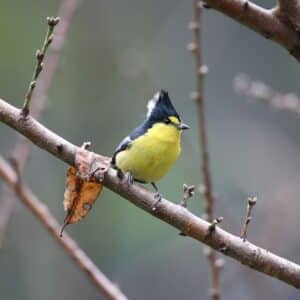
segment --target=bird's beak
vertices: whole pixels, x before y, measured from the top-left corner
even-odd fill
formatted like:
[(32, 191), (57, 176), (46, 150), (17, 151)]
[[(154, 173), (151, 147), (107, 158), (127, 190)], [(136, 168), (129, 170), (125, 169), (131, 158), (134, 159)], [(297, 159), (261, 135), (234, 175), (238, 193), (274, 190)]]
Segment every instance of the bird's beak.
[(185, 130), (191, 128), (189, 126), (183, 123), (180, 123), (178, 126), (179, 129), (181, 130)]

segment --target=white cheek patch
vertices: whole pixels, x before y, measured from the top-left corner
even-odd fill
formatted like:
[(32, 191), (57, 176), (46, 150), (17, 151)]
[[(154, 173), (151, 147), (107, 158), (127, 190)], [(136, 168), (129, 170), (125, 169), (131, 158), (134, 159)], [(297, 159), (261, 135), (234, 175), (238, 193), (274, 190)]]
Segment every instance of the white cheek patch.
[(147, 108), (147, 118), (149, 118), (159, 99), (160, 95), (160, 94), (158, 91), (153, 97), (153, 98), (148, 101)]

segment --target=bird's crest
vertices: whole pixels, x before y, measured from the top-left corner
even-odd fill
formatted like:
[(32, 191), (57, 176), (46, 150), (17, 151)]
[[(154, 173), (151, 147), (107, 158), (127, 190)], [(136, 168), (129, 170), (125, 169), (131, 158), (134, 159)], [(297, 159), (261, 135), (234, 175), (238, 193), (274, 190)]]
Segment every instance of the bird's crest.
[(157, 104), (158, 101), (160, 97), (160, 92), (158, 92), (154, 94), (153, 98), (148, 101), (147, 108), (147, 118), (149, 118), (153, 110)]
[(158, 120), (162, 120), (169, 116), (176, 116), (180, 121), (180, 119), (171, 101), (167, 92), (163, 90), (161, 90), (155, 94), (154, 95), (152, 99), (150, 99), (147, 105), (147, 118), (150, 119), (150, 118)]

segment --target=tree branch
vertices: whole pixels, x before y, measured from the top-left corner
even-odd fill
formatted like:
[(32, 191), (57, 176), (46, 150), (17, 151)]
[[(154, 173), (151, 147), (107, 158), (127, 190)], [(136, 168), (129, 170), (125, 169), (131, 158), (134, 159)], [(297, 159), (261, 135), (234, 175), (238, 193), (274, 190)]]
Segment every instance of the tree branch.
[(280, 17), (294, 28), (294, 29), (299, 35), (300, 25), (300, 4), (299, 0), (278, 0), (278, 9), (279, 17)]
[[(265, 9), (249, 1), (243, 0), (205, 0), (204, 2), (211, 7), (239, 22), (249, 28), (259, 33), (268, 39), (270, 39), (286, 48), (290, 53), (292, 55), (300, 62), (300, 42), (299, 31), (290, 22), (286, 22), (286, 18), (281, 17), (286, 15), (281, 9), (290, 5), (286, 3), (290, 2), (297, 3), (297, 0), (290, 1), (288, 0), (281, 0), (279, 6), (273, 9)], [(300, 16), (300, 11), (299, 4), (293, 6), (298, 10), (296, 16)], [(292, 11), (289, 8), (289, 13)], [(298, 18), (298, 23), (300, 19)]]
[[(153, 194), (138, 184), (133, 184), (128, 187), (127, 183), (120, 181), (116, 174), (116, 171), (110, 168), (105, 175), (103, 183), (106, 187), (127, 199), (135, 205), (174, 227), (191, 237), (234, 259), (251, 268), (275, 278), (297, 288), (300, 288), (300, 266), (284, 258), (278, 256), (249, 242), (244, 242), (237, 236), (233, 235), (218, 227), (213, 233), (207, 236), (207, 233), (211, 224), (193, 214), (179, 205), (174, 204), (164, 198), (154, 213), (152, 209), (156, 201), (153, 196)], [(30, 116), (25, 120), (20, 118), (20, 110), (0, 99), (0, 121), (4, 123), (23, 134), (35, 144), (70, 165), (74, 165), (77, 147), (51, 131), (36, 121)]]
[(57, 17), (47, 17), (48, 28), (44, 41), (43, 45), (41, 50), (38, 49), (36, 52), (36, 66), (35, 66), (31, 81), (29, 85), (26, 93), (24, 102), (23, 107), (21, 113), (23, 117), (26, 117), (29, 113), (29, 111), (32, 95), (34, 91), (37, 81), (38, 78), (44, 66), (44, 58), (46, 54), (46, 52), (53, 40), (53, 32), (55, 28), (55, 27), (59, 22), (59, 18)]
[(257, 198), (255, 197), (248, 197), (247, 202), (247, 207), (246, 214), (240, 237), (244, 240), (242, 241), (246, 241), (247, 237), (248, 229), (250, 222), (252, 219), (252, 215), (251, 217), (252, 210), (254, 207), (257, 201)]
[(300, 98), (296, 94), (292, 93), (283, 94), (283, 93), (276, 91), (269, 86), (264, 83), (260, 81), (253, 80), (245, 74), (238, 74), (234, 79), (233, 83), (233, 87), (236, 93), (243, 96), (247, 96), (253, 99), (258, 101), (265, 102), (269, 105), (276, 110), (281, 111), (285, 111), (289, 112), (300, 115)]
[(105, 295), (107, 299), (118, 300), (127, 300), (127, 297), (119, 290), (117, 286), (110, 281), (97, 267), (83, 251), (79, 247), (75, 241), (67, 234), (65, 234), (63, 240), (59, 235), (60, 224), (58, 222), (43, 203), (24, 185), (19, 182), (17, 174), (9, 164), (0, 156), (0, 175), (15, 191), (18, 196), (22, 201), (31, 211), (55, 239), (66, 251), (74, 260), (79, 268), (83, 270), (87, 275), (87, 276), (95, 285)]
[[(44, 69), (48, 71), (41, 73), (38, 80), (38, 83), (33, 92), (31, 108), (31, 113), (34, 118), (39, 119), (43, 112), (46, 104), (48, 92), (58, 67), (60, 61), (60, 57), (68, 32), (69, 27), (76, 10), (79, 5), (80, 0), (62, 0), (58, 14), (60, 17), (60, 21), (56, 28), (52, 43), (50, 45), (49, 53), (45, 59)], [(15, 198), (11, 190), (7, 185), (4, 187), (3, 198), (0, 209), (1, 214), (0, 217), (0, 249), (3, 245), (5, 234), (15, 206)], [(31, 144), (22, 136), (18, 134), (14, 148), (12, 151), (12, 157), (17, 160), (19, 171), (22, 173), (30, 154), (31, 148)]]
[[(202, 64), (201, 38), (200, 34), (201, 22), (201, 8), (198, 0), (193, 0), (193, 4), (194, 18), (189, 27), (194, 32), (194, 42), (190, 48), (194, 54), (196, 70), (196, 92), (193, 93), (196, 104), (198, 116), (198, 127), (201, 157), (204, 192), (204, 197), (206, 220), (211, 223), (214, 218), (214, 205), (215, 201), (213, 193), (212, 182), (210, 171), (209, 155), (208, 148), (205, 114), (204, 89), (204, 76), (207, 71), (207, 67)], [(217, 258), (216, 252), (210, 249), (207, 256), (209, 262), (211, 273), (211, 291), (210, 293), (213, 300), (221, 300), (220, 281), (220, 273), (216, 262)]]

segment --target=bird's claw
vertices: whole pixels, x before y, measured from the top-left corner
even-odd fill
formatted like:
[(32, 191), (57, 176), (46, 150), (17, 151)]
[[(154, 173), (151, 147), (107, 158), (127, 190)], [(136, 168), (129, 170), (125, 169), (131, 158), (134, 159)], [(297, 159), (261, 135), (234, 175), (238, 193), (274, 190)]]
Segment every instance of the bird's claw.
[(160, 202), (162, 198), (162, 196), (160, 192), (155, 192), (154, 194), (154, 198), (157, 199), (158, 202)]
[(134, 180), (134, 179), (131, 173), (129, 171), (127, 174), (127, 181), (128, 185), (129, 185), (133, 184)]
[(117, 169), (117, 176), (121, 181), (124, 177), (124, 173), (119, 169)]
[(161, 201), (162, 200), (162, 196), (160, 192), (156, 192), (155, 194), (154, 192), (154, 197), (156, 200), (156, 201), (153, 207), (152, 206), (152, 210), (153, 212), (157, 210), (158, 206), (158, 205)]

